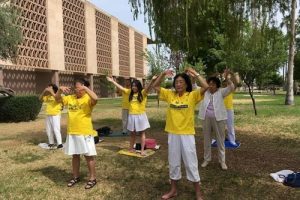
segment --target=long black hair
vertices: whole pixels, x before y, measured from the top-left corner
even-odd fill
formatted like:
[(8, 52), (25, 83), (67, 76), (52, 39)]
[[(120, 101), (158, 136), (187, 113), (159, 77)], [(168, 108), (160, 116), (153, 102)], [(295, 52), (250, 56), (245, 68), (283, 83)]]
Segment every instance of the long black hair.
[(220, 79), (214, 76), (213, 77), (209, 77), (207, 81), (208, 84), (211, 82), (215, 83), (217, 88), (220, 88), (221, 87), (221, 83)]
[(192, 85), (190, 77), (185, 73), (180, 73), (178, 74), (174, 77), (173, 84), (174, 89), (175, 87), (175, 83), (177, 79), (178, 78), (180, 77), (184, 79), (187, 86), (186, 90), (187, 92), (191, 92), (192, 90)]
[(51, 86), (55, 94), (58, 90), (58, 86), (56, 84), (52, 84), (52, 83), (48, 85), (50, 87)]
[(141, 103), (143, 101), (143, 97), (142, 92), (143, 88), (141, 82), (138, 80), (133, 80), (131, 83), (131, 92), (129, 96), (129, 101), (131, 101), (133, 97), (134, 93), (132, 89), (133, 84), (135, 84), (138, 90), (138, 95), (137, 100)]

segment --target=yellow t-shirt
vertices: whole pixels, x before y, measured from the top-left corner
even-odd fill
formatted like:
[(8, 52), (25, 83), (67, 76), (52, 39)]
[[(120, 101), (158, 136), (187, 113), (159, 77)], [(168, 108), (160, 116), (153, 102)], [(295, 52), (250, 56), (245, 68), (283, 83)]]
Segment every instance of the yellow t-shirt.
[(92, 122), (91, 115), (93, 108), (93, 106), (91, 106), (91, 99), (89, 95), (88, 94), (84, 94), (81, 98), (77, 98), (76, 95), (72, 95), (64, 96), (63, 99), (63, 104), (68, 107), (68, 123), (67, 132), (68, 134), (79, 135), (91, 135), (95, 136), (96, 132), (93, 128)]
[[(137, 93), (133, 95), (133, 97), (131, 101), (129, 101), (129, 114), (131, 114), (136, 115), (145, 113), (145, 109), (147, 101), (147, 94), (143, 88), (142, 92), (143, 98), (142, 102), (139, 102), (137, 98), (138, 96), (138, 94)], [(130, 89), (127, 89), (123, 92), (129, 95), (127, 96), (129, 96), (131, 91)]]
[(168, 106), (166, 120), (166, 124), (165, 131), (169, 133), (178, 134), (193, 135), (195, 134), (194, 121), (194, 112), (196, 104), (201, 101), (204, 96), (200, 94), (200, 90), (195, 90), (191, 92), (185, 92), (181, 97), (174, 91), (168, 89), (160, 88), (160, 99), (167, 102)]
[(61, 114), (62, 106), (62, 104), (58, 102), (56, 102), (55, 98), (51, 95), (46, 95), (48, 96), (43, 96), (42, 100), (43, 100), (44, 103), (46, 103), (46, 115), (50, 115), (52, 116)]
[(224, 98), (224, 104), (226, 109), (229, 110), (233, 110), (233, 92), (231, 93), (227, 96)]
[(123, 91), (122, 94), (122, 109), (127, 109), (128, 111), (129, 107), (129, 96), (130, 92), (128, 93), (127, 93)]

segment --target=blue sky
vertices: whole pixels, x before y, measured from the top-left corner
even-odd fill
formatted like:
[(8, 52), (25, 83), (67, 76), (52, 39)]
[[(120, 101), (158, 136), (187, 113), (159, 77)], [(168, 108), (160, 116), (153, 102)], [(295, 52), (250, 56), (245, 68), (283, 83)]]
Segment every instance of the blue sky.
[(133, 27), (134, 28), (138, 31), (150, 36), (150, 35), (147, 23), (144, 22), (144, 16), (140, 15), (138, 19), (139, 20), (133, 20), (133, 15), (130, 9), (130, 5), (128, 4), (128, 0), (90, 0), (91, 4), (92, 3), (109, 14), (116, 17), (117, 18), (122, 22)]

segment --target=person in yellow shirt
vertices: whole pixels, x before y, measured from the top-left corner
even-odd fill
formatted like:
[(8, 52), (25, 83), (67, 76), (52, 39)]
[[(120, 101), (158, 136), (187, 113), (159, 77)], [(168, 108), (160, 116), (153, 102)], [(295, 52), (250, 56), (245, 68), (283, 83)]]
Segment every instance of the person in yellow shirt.
[[(129, 94), (124, 92), (123, 90), (122, 93), (122, 132), (124, 135), (127, 134), (128, 115), (129, 113)], [(125, 87), (126, 89), (130, 89), (131, 83), (130, 79), (125, 79)]]
[(84, 189), (89, 189), (95, 186), (97, 182), (96, 180), (95, 163), (95, 158), (93, 157), (97, 155), (94, 140), (94, 136), (96, 136), (96, 132), (93, 128), (91, 115), (93, 109), (97, 102), (97, 95), (93, 91), (88, 88), (90, 86), (89, 82), (84, 79), (75, 80), (75, 85), (74, 94), (69, 95), (62, 97), (61, 94), (63, 93), (68, 94), (72, 91), (70, 87), (61, 86), (55, 96), (56, 101), (61, 102), (68, 108), (68, 118), (67, 135), (65, 149), (65, 154), (72, 155), (72, 168), (73, 178), (68, 182), (68, 188), (73, 186), (80, 181), (79, 177), (80, 159), (80, 155), (84, 155), (86, 160), (89, 172), (89, 179)]
[[(193, 183), (196, 194), (196, 199), (198, 200), (202, 199), (199, 185), (200, 181), (195, 141), (194, 114), (196, 104), (202, 99), (204, 93), (208, 87), (206, 82), (193, 68), (188, 68), (185, 73), (178, 74), (174, 77), (173, 86), (175, 91), (159, 87), (163, 78), (167, 75), (172, 76), (172, 71), (167, 70), (158, 77), (154, 84), (154, 88), (159, 94), (160, 99), (167, 102), (168, 106), (166, 118), (166, 123), (165, 130), (168, 134), (168, 150), (169, 174), (171, 181), (171, 190), (162, 196), (162, 199), (169, 199), (177, 196), (177, 183), (181, 178), (181, 160), (183, 159), (186, 171), (187, 179)], [(202, 89), (192, 90), (192, 84), (189, 76), (196, 78), (199, 81)]]
[(112, 83), (120, 90), (129, 96), (129, 111), (127, 129), (131, 132), (130, 145), (130, 151), (135, 152), (134, 148), (136, 133), (139, 132), (141, 136), (141, 155), (145, 155), (144, 151), (146, 138), (145, 131), (146, 129), (150, 128), (150, 126), (145, 110), (147, 99), (148, 92), (152, 86), (153, 83), (156, 78), (156, 76), (154, 76), (149, 84), (144, 90), (141, 83), (139, 80), (133, 80), (131, 84), (131, 89), (127, 89), (120, 85), (111, 77), (107, 77), (107, 80)]
[[(236, 142), (236, 138), (234, 126), (234, 112), (233, 101), (233, 97), (234, 91), (224, 98), (224, 103), (227, 113), (227, 122), (226, 120), (227, 130), (228, 140), (233, 146), (233, 147), (237, 146)], [(236, 90), (237, 85), (240, 81), (239, 75), (236, 72), (235, 74), (231, 73), (232, 81)], [(225, 80), (223, 83), (223, 87), (225, 87), (227, 86), (227, 82)]]
[(46, 111), (45, 109), (46, 115), (46, 131), (48, 139), (48, 147), (51, 149), (55, 147), (54, 140), (54, 134), (56, 139), (57, 144), (57, 148), (61, 148), (63, 147), (62, 142), (60, 122), (61, 116), (62, 104), (58, 102), (55, 101), (55, 95), (58, 89), (58, 87), (54, 84), (49, 84), (47, 88), (46, 87), (40, 96), (39, 99), (46, 104)]

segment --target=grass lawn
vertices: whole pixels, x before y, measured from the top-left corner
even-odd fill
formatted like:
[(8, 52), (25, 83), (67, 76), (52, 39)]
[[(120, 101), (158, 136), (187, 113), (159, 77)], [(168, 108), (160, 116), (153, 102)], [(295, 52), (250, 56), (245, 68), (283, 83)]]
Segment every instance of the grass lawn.
[[(166, 104), (162, 102), (158, 109), (156, 100), (150, 99), (148, 103), (147, 112), (151, 127), (147, 132), (147, 137), (156, 139), (161, 146), (160, 150), (152, 156), (142, 159), (124, 156), (117, 154), (118, 149), (129, 147), (129, 137), (115, 138), (105, 138), (104, 142), (97, 145), (96, 167), (98, 184), (91, 190), (84, 189), (88, 171), (83, 157), (81, 164), (81, 173), (82, 181), (71, 189), (66, 186), (67, 182), (71, 176), (71, 157), (64, 155), (63, 150), (43, 150), (36, 145), (47, 140), (44, 125), (45, 114), (41, 113), (36, 121), (23, 123), (0, 123), (0, 199), (77, 199), (132, 200), (139, 199), (150, 200), (160, 199), (161, 195), (169, 189), (167, 153), (167, 136), (164, 131)], [(213, 162), (204, 169), (200, 168), (201, 186), (204, 199), (300, 199), (300, 190), (287, 187), (274, 181), (268, 174), (284, 169), (288, 169), (300, 172), (300, 97), (295, 97), (296, 106), (284, 106), (284, 95), (276, 95), (260, 94), (256, 96), (258, 116), (254, 116), (250, 97), (245, 93), (240, 93), (235, 95), (236, 131), (237, 138), (241, 143), (241, 148), (233, 150), (226, 150), (226, 159), (229, 170), (222, 172), (217, 161), (217, 151), (213, 148)], [(99, 101), (93, 114), (94, 128), (109, 126), (115, 130), (121, 130), (121, 114), (120, 99), (104, 99)], [(194, 199), (193, 185), (186, 180), (183, 166), (183, 178), (179, 183), (179, 196), (175, 199), (182, 200)], [(197, 148), (199, 163), (203, 161), (203, 140), (200, 123), (197, 119), (196, 136)], [(66, 114), (62, 115), (62, 134), (65, 139), (66, 127)]]

